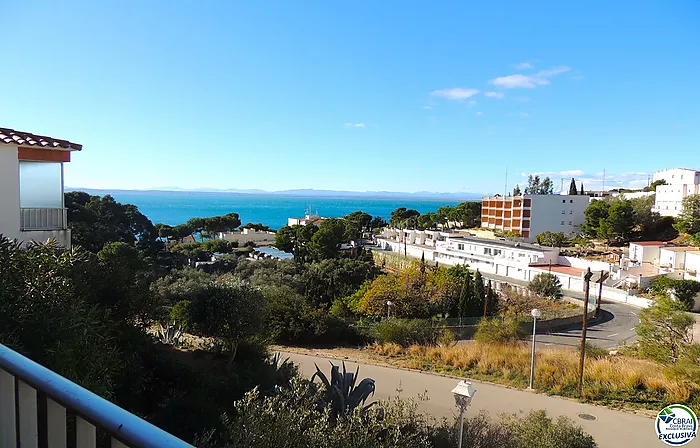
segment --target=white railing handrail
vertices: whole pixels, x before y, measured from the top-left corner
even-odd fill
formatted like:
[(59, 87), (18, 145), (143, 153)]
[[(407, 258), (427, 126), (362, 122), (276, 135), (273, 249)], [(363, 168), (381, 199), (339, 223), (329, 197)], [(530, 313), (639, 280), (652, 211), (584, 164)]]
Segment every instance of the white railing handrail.
[(44, 393), (53, 400), (124, 443), (128, 446), (139, 448), (151, 448), (170, 447), (193, 448), (189, 444), (112, 403), (3, 345), (0, 343), (0, 368), (32, 387)]
[(63, 207), (20, 207), (20, 228), (24, 231), (49, 230), (63, 230), (67, 228), (67, 208)]

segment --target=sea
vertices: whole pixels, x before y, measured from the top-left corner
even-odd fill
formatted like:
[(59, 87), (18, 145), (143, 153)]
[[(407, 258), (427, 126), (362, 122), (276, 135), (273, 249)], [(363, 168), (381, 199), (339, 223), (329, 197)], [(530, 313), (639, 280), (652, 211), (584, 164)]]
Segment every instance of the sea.
[(272, 195), (168, 191), (92, 190), (82, 190), (94, 195), (111, 194), (117, 202), (133, 204), (154, 223), (173, 225), (181, 224), (194, 217), (205, 217), (218, 216), (233, 212), (238, 213), (242, 223), (261, 223), (275, 229), (285, 226), (289, 217), (303, 217), (308, 209), (320, 216), (332, 218), (344, 216), (352, 212), (360, 210), (374, 216), (380, 216), (388, 221), (392, 211), (400, 207), (417, 210), (421, 213), (434, 212), (440, 207), (446, 205), (455, 206), (460, 202), (445, 200), (419, 200), (412, 198), (366, 198), (300, 197)]

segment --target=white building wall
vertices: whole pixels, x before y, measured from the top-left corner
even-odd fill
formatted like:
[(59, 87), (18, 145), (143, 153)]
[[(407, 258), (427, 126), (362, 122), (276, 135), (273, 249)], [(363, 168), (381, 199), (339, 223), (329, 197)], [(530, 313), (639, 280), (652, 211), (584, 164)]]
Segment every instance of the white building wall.
[(700, 281), (700, 251), (695, 251), (686, 253), (685, 266), (685, 270), (684, 279), (689, 280)]
[(660, 259), (659, 264), (662, 266), (669, 266), (675, 269), (683, 268), (685, 260), (685, 252), (666, 249), (662, 248), (660, 251)]
[(663, 185), (657, 186), (656, 191), (654, 210), (663, 216), (678, 216), (682, 209), (682, 200), (689, 195), (696, 194), (700, 194), (700, 171), (685, 169), (669, 169), (655, 172), (653, 176), (654, 181), (665, 179), (667, 185)]
[(19, 184), (19, 171), (18, 150), (18, 146), (0, 144), (0, 234), (11, 239), (19, 238), (20, 221)]
[(652, 263), (658, 263), (660, 252), (661, 246), (647, 246), (639, 245), (634, 243), (630, 243), (629, 250), (629, 255), (630, 259), (636, 260), (641, 263), (645, 262)]
[(534, 241), (538, 235), (546, 231), (557, 232), (562, 232), (567, 235), (577, 234), (580, 230), (580, 226), (585, 222), (584, 210), (588, 207), (590, 200), (589, 196), (569, 195), (527, 195), (526, 198), (532, 199), (530, 223), (530, 235), (529, 240)]

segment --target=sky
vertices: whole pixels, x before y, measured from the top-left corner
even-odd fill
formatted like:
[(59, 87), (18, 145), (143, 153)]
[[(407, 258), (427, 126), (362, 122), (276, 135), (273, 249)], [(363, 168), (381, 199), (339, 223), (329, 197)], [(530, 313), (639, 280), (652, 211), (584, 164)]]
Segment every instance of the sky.
[(674, 167), (700, 168), (700, 2), (692, 0), (422, 2), (412, 1), (185, 1), (55, 2), (2, 0), (0, 126), (71, 140), (85, 146), (65, 168), (66, 186), (111, 189), (185, 188), (278, 190), (304, 188), (358, 191), (417, 191), (499, 193), (523, 182), (529, 173), (543, 173), (567, 190), (572, 175), (587, 188), (645, 186), (651, 172)]

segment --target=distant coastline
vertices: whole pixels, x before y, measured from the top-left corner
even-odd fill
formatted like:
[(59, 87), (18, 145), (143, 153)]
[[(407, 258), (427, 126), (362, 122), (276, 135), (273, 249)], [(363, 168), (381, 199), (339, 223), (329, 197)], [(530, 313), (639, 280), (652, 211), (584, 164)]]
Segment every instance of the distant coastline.
[(344, 199), (376, 199), (397, 200), (404, 199), (411, 200), (444, 201), (458, 201), (481, 200), (482, 194), (466, 192), (450, 193), (430, 192), (424, 191), (412, 193), (404, 192), (372, 191), (365, 192), (303, 189), (275, 191), (255, 190), (212, 190), (160, 189), (133, 190), (127, 189), (103, 189), (72, 187), (66, 187), (65, 191), (83, 191), (93, 194), (102, 195), (116, 193), (124, 193), (136, 195), (161, 195), (166, 194), (181, 195), (204, 196), (269, 197), (305, 198)]
[(260, 223), (276, 230), (286, 225), (289, 217), (303, 217), (306, 211), (310, 210), (324, 217), (341, 217), (355, 211), (361, 210), (373, 216), (381, 216), (386, 220), (390, 219), (391, 212), (400, 207), (415, 209), (421, 213), (434, 212), (441, 206), (454, 206), (466, 200), (461, 197), (423, 197), (419, 192), (413, 195), (395, 196), (389, 194), (368, 193), (362, 194), (347, 192), (344, 196), (338, 192), (306, 192), (306, 196), (296, 191), (291, 191), (272, 193), (251, 193), (211, 191), (126, 190), (66, 188), (66, 191), (84, 191), (89, 194), (102, 196), (109, 194), (117, 201), (124, 204), (133, 204), (154, 223), (162, 223), (170, 225), (178, 225), (194, 217), (204, 217), (219, 216), (232, 212), (238, 213), (242, 222)]

